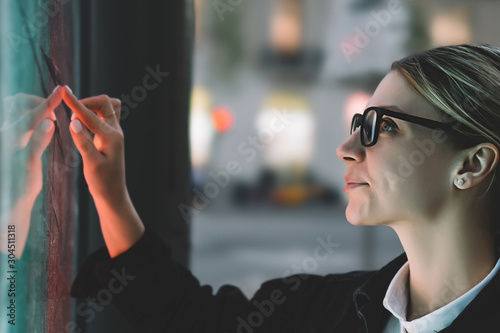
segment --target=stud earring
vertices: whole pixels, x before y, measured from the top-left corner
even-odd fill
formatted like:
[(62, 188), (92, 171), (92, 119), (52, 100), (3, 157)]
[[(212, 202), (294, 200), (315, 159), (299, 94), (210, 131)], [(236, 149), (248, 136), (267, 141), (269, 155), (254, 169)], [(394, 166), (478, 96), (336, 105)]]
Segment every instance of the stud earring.
[(463, 185), (465, 181), (462, 179), (458, 179), (457, 183), (459, 184), (457, 185)]

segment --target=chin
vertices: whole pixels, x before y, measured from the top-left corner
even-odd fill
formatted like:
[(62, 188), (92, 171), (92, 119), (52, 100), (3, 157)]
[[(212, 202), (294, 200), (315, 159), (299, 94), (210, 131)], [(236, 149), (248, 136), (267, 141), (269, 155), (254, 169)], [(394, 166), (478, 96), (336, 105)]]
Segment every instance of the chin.
[(370, 214), (364, 213), (361, 211), (363, 210), (358, 207), (353, 207), (349, 205), (348, 205), (346, 209), (345, 214), (347, 221), (351, 224), (357, 226), (372, 226), (377, 225), (376, 221), (373, 220), (373, 218), (370, 218)]
[(345, 214), (347, 220), (350, 224), (359, 226), (360, 225), (367, 225), (367, 219), (360, 216), (359, 211), (353, 211), (348, 208), (347, 206)]
[(351, 225), (358, 226), (371, 226), (374, 225), (370, 223), (365, 220), (354, 220), (347, 218), (347, 220)]

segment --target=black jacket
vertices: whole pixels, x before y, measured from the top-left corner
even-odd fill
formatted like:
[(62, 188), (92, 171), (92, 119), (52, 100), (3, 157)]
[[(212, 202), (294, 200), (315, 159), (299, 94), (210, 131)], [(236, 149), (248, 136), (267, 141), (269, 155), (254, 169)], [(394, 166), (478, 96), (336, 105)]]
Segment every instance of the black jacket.
[[(170, 246), (147, 226), (145, 233), (137, 243), (123, 254), (111, 259), (106, 248), (99, 249), (86, 259), (72, 286), (71, 295), (86, 300), (77, 304), (77, 315), (88, 321), (94, 319), (93, 306), (89, 304), (90, 300), (103, 304), (113, 303), (138, 332), (168, 332), (247, 333), (266, 332), (307, 333), (311, 332), (324, 333), (330, 332), (349, 333), (377, 333), (383, 330), (390, 314), (381, 304), (391, 279), (408, 258), (403, 254), (378, 271), (349, 273), (323, 276), (309, 275), (297, 275), (265, 282), (250, 301), (234, 286), (224, 286), (214, 295), (210, 286), (201, 286), (196, 278), (188, 270), (171, 259)], [(500, 315), (500, 276), (498, 273), (492, 280), (444, 332), (500, 332), (496, 320)]]

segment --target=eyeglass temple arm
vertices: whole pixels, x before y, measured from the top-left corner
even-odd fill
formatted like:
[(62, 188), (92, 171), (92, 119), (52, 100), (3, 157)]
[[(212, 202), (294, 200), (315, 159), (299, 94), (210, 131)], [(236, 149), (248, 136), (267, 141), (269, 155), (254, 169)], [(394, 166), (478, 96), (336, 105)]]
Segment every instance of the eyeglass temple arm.
[(455, 129), (448, 124), (428, 119), (410, 115), (399, 112), (395, 112), (390, 110), (382, 109), (383, 114), (396, 118), (409, 121), (426, 127), (436, 129), (434, 128), (439, 128), (445, 130), (453, 131)]

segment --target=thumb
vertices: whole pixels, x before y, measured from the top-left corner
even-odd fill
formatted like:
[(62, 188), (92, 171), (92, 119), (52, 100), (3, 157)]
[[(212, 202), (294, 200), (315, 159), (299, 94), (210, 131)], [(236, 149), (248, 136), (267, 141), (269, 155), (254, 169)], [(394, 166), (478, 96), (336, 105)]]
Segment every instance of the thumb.
[(77, 119), (73, 119), (70, 124), (72, 138), (84, 161), (89, 158), (96, 158), (101, 154), (94, 145), (92, 137), (85, 125), (84, 125)]

